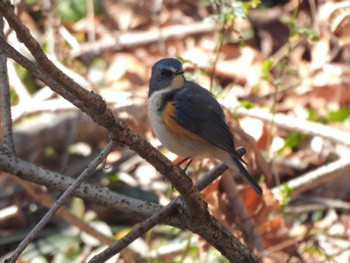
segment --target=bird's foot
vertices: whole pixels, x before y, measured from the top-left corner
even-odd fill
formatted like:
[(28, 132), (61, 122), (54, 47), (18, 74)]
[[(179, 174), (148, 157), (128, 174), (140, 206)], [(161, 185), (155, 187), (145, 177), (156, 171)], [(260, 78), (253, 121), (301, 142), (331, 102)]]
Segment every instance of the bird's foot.
[[(177, 166), (181, 169), (184, 174), (186, 174), (186, 172), (191, 163), (192, 163), (193, 159), (190, 158), (192, 157), (187, 157), (183, 159), (176, 164), (176, 166)], [(184, 168), (183, 169), (179, 166), (182, 166), (180, 165), (186, 162), (187, 160), (188, 162)]]

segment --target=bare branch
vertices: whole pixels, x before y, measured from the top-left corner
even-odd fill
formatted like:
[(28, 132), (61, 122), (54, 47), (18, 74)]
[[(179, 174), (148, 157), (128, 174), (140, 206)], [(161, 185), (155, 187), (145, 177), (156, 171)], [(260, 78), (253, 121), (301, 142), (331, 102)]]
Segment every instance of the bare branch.
[(40, 67), (36, 66), (6, 43), (4, 39), (0, 38), (0, 47), (7, 55), (32, 72), (33, 74), (59, 94), (70, 101), (83, 111), (89, 114), (94, 121), (109, 130), (111, 137), (115, 142), (128, 144), (129, 148), (137, 152), (143, 158), (152, 164), (158, 171), (169, 179), (174, 187), (182, 194), (195, 213), (199, 213), (204, 211), (206, 206), (200, 195), (192, 186), (192, 181), (186, 176), (181, 173), (180, 169), (175, 167), (169, 160), (156, 149), (139, 136), (135, 134), (127, 127), (123, 121), (115, 118), (111, 110), (107, 108), (106, 102), (97, 94), (91, 93), (81, 87), (75, 82), (56, 67), (48, 58), (40, 47), (39, 43), (32, 37), (29, 31), (20, 21), (14, 13), (11, 6), (6, 2), (0, 0), (0, 11), (6, 18), (11, 27), (16, 31), (18, 39), (22, 41), (36, 59)]
[(104, 262), (125, 248), (138, 238), (154, 227), (156, 225), (172, 215), (176, 210), (176, 206), (178, 199), (175, 199), (170, 203), (145, 220), (132, 229), (131, 231), (122, 238), (110, 246), (99, 254), (93, 257), (89, 262), (94, 263)]
[(84, 101), (88, 100), (91, 96), (89, 92), (85, 89), (81, 88), (78, 84), (58, 69), (52, 61), (48, 59), (47, 55), (42, 50), (40, 45), (30, 33), (29, 29), (23, 25), (14, 12), (13, 8), (8, 2), (3, 0), (4, 1), (0, 1), (0, 10), (2, 14), (6, 19), (10, 26), (16, 33), (17, 37), (27, 48), (37, 61), (38, 63), (45, 72), (49, 73), (54, 80), (59, 83), (65, 83), (70, 87), (69, 91), (75, 98), (80, 98)]
[(0, 37), (0, 49), (10, 58), (11, 58), (24, 67), (29, 71), (35, 76), (57, 93), (69, 101), (84, 112), (87, 111), (86, 107), (81, 103), (82, 102), (70, 93), (65, 90), (63, 86), (58, 83), (48, 74), (41, 68), (36, 65), (28, 59), (22, 55), (5, 41), (4, 39)]
[(213, 32), (215, 29), (215, 24), (199, 22), (200, 23), (196, 23), (188, 25), (180, 25), (170, 26), (165, 28), (161, 31), (157, 29), (145, 32), (140, 32), (124, 33), (114, 38), (108, 39), (102, 39), (99, 41), (95, 41), (91, 43), (84, 44), (76, 48), (71, 51), (71, 56), (76, 57), (88, 54), (92, 54), (97, 55), (107, 50), (118, 50), (158, 42), (161, 37), (164, 40), (175, 38), (183, 38), (189, 35), (202, 34)]
[[(112, 141), (117, 144), (125, 144), (154, 166), (160, 173), (167, 177), (182, 196), (185, 201), (180, 213), (182, 221), (188, 229), (200, 235), (219, 250), (230, 260), (234, 260), (237, 262), (256, 262), (259, 260), (250, 252), (217, 221), (211, 216), (207, 210), (207, 206), (200, 194), (193, 186), (191, 179), (184, 174), (156, 149), (143, 139), (135, 134), (127, 127), (123, 121), (114, 117), (112, 111), (108, 109), (106, 103), (101, 97), (82, 88), (70, 78), (57, 68), (47, 57), (36, 40), (31, 35), (29, 31), (21, 22), (14, 13), (10, 4), (6, 1), (2, 0), (0, 3), (0, 11), (7, 20), (12, 29), (16, 32), (18, 40), (22, 41), (35, 58), (39, 66), (35, 69), (48, 76), (49, 75), (51, 83), (54, 85), (58, 93), (68, 99), (75, 105), (88, 114), (96, 122), (107, 129), (110, 133)], [(0, 39), (0, 48), (10, 56), (13, 52), (3, 39)], [(29, 66), (28, 62), (21, 58), (16, 62), (23, 61)], [(46, 83), (42, 76), (37, 74), (40, 79)]]
[[(87, 183), (83, 183), (74, 193), (74, 195), (83, 199), (102, 206), (115, 208), (119, 212), (131, 215), (135, 218), (140, 220), (151, 216), (155, 211), (159, 210), (162, 206), (151, 202), (147, 202), (115, 193), (104, 188)], [(64, 191), (75, 181), (72, 178), (40, 168), (29, 162), (23, 160), (11, 154), (8, 154), (1, 149), (0, 159), (0, 170), (10, 173), (17, 176), (21, 179), (35, 183), (40, 185), (44, 185), (50, 189)], [(173, 221), (170, 223), (175, 226), (182, 227)]]
[[(67, 222), (78, 227), (82, 231), (92, 236), (98, 240), (103, 244), (110, 245), (114, 243), (114, 239), (98, 231), (85, 222), (67, 209), (67, 208), (63, 206), (56, 212), (57, 216), (61, 218)], [(30, 182), (22, 180), (17, 177), (13, 177), (18, 184), (25, 189), (28, 194), (35, 200), (39, 202), (48, 209), (53, 206), (54, 202), (53, 198), (49, 194), (46, 189)]]
[[(287, 187), (293, 189), (292, 194), (294, 196), (301, 193), (314, 188), (322, 184), (326, 183), (335, 179), (342, 176), (349, 175), (350, 171), (350, 162), (349, 158), (341, 158), (341, 159), (321, 167), (305, 174), (295, 179), (290, 180), (286, 184)], [(282, 198), (282, 192), (285, 186), (286, 185), (279, 185), (271, 190), (274, 195), (276, 199), (281, 200)]]
[(340, 143), (344, 145), (350, 146), (350, 133), (348, 132), (333, 128), (322, 124), (296, 118), (282, 114), (272, 114), (264, 110), (255, 108), (248, 110), (243, 108), (239, 108), (235, 111), (241, 115), (259, 119), (268, 122), (272, 121), (275, 125), (306, 134), (317, 135), (330, 140), (336, 142)]
[(73, 195), (74, 191), (78, 188), (88, 175), (92, 173), (100, 163), (104, 161), (107, 156), (114, 148), (114, 143), (110, 142), (92, 162), (88, 166), (79, 176), (74, 182), (60, 197), (53, 205), (41, 220), (36, 225), (19, 245), (16, 249), (13, 255), (5, 261), (8, 262), (15, 263), (17, 259), (27, 246), (39, 233), (45, 226), (54, 215), (61, 206)]
[[(0, 52), (0, 102), (1, 106), (0, 113), (0, 122), (2, 129), (0, 133), (0, 141), (7, 149), (9, 151), (13, 153), (15, 151), (14, 146), (12, 128), (11, 110), (10, 99), (10, 91), (7, 70), (7, 64), (6, 66), (7, 59), (6, 55), (2, 52)], [(3, 38), (3, 19), (0, 15), (0, 38)]]
[[(207, 213), (206, 206), (198, 191), (194, 188), (191, 180), (186, 175), (182, 174), (179, 168), (174, 166), (169, 160), (156, 149), (143, 139), (135, 134), (127, 127), (123, 121), (115, 118), (111, 110), (108, 109), (106, 103), (99, 95), (89, 92), (81, 87), (75, 82), (56, 67), (47, 57), (36, 40), (31, 35), (29, 31), (20, 21), (14, 13), (10, 5), (0, 0), (0, 11), (6, 18), (11, 27), (16, 31), (18, 39), (23, 42), (35, 58), (41, 68), (32, 66), (30, 62), (19, 54), (2, 39), (0, 39), (0, 48), (7, 52), (10, 57), (17, 59), (16, 61), (25, 67), (29, 67), (42, 73), (47, 73), (45, 77), (50, 74), (51, 84), (55, 85), (56, 90), (59, 94), (68, 99), (83, 111), (89, 114), (93, 120), (110, 131), (112, 140), (119, 144), (124, 143), (153, 165), (158, 171), (169, 179), (174, 187), (179, 191), (194, 214), (203, 214)], [(37, 73), (37, 77), (45, 83), (46, 79), (41, 75)], [(15, 57), (11, 56), (16, 53)], [(25, 61), (25, 65), (21, 64)], [(57, 86), (57, 83), (62, 84)]]
[[(168, 217), (172, 216), (174, 217), (178, 206), (181, 206), (180, 196), (172, 201), (167, 205), (142, 222), (127, 234), (119, 240), (102, 252), (91, 259), (89, 263), (103, 262), (115, 255), (125, 248), (138, 238), (143, 235), (157, 224), (165, 222)], [(229, 168), (224, 164), (220, 164), (213, 168), (206, 174), (201, 177), (197, 182), (195, 186), (199, 192), (205, 188), (225, 172)], [(240, 147), (236, 149), (238, 154), (242, 156), (245, 152), (245, 148)]]

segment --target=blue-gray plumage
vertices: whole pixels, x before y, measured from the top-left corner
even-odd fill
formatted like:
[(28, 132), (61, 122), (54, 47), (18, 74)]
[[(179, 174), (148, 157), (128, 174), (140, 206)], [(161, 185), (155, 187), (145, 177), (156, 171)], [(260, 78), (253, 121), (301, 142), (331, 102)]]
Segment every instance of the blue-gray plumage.
[(150, 81), (148, 108), (151, 122), (157, 136), (163, 145), (171, 151), (181, 156), (186, 157), (209, 155), (222, 161), (231, 168), (238, 168), (242, 175), (251, 185), (258, 194), (262, 195), (262, 190), (258, 184), (242, 164), (243, 160), (238, 155), (235, 149), (233, 136), (225, 121), (225, 117), (222, 109), (220, 105), (211, 93), (194, 82), (188, 81), (184, 78), (182, 65), (178, 60), (171, 58), (167, 58), (161, 60), (154, 64)]

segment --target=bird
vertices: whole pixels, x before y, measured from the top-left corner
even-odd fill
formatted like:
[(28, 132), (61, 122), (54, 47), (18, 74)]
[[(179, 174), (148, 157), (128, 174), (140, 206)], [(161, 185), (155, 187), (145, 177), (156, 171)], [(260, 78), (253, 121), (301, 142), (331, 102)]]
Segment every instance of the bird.
[(242, 163), (246, 164), (243, 159), (239, 156), (235, 149), (234, 138), (226, 122), (224, 113), (222, 107), (211, 92), (194, 82), (186, 80), (182, 64), (178, 59), (172, 58), (162, 58), (153, 65), (149, 82), (148, 102), (147, 105), (150, 122), (157, 137), (164, 147), (170, 151), (186, 159), (191, 159), (195, 157), (212, 157), (221, 161), (227, 165), (230, 169), (238, 169), (244, 178), (252, 187), (258, 195), (262, 196), (262, 189)]

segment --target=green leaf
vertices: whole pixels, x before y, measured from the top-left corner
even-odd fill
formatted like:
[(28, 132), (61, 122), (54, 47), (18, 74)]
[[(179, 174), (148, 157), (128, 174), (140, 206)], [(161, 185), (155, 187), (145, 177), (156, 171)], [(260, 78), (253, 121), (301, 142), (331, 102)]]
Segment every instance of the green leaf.
[(285, 146), (279, 151), (282, 151), (286, 149), (287, 148), (293, 148), (300, 144), (301, 142), (307, 138), (307, 136), (303, 134), (296, 132), (291, 132), (285, 139)]
[(350, 108), (340, 108), (340, 109), (336, 111), (332, 111), (328, 112), (326, 116), (326, 120), (330, 122), (341, 122), (349, 118), (350, 116)]
[(48, 158), (52, 158), (56, 156), (57, 156), (57, 152), (56, 151), (53, 147), (49, 146), (45, 148), (44, 152), (44, 156)]
[(16, 92), (14, 91), (16, 90), (11, 89), (10, 92), (10, 104), (13, 105), (14, 105), (18, 103), (18, 97)]
[(297, 28), (297, 33), (299, 33), (299, 35), (304, 36), (305, 36), (309, 39), (313, 41), (315, 41), (319, 39), (319, 37), (315, 31), (313, 29), (309, 28)]
[(249, 109), (254, 108), (255, 104), (254, 103), (250, 101), (243, 100), (242, 99), (241, 104), (244, 108)]
[[(73, 23), (78, 21), (84, 17), (86, 17), (88, 10), (88, 0), (59, 0), (57, 6), (59, 15), (63, 21)], [(98, 15), (102, 13), (102, 9), (98, 0), (94, 0), (93, 2), (95, 15)]]
[(263, 63), (261, 69), (262, 74), (261, 78), (266, 80), (270, 82), (271, 82), (273, 78), (271, 74), (271, 69), (273, 65), (273, 60), (271, 59), (266, 59)]
[(316, 110), (315, 110), (311, 108), (309, 109), (308, 110), (308, 118), (306, 118), (310, 121), (317, 122), (319, 122), (319, 116)]
[(281, 206), (282, 208), (289, 204), (292, 200), (293, 199), (292, 197), (292, 193), (294, 189), (291, 187), (290, 187), (285, 183), (283, 183), (283, 187), (281, 191), (282, 200), (281, 201)]
[(120, 181), (120, 178), (118, 174), (116, 173), (114, 173), (107, 176), (108, 180), (109, 178), (110, 183), (116, 183)]

